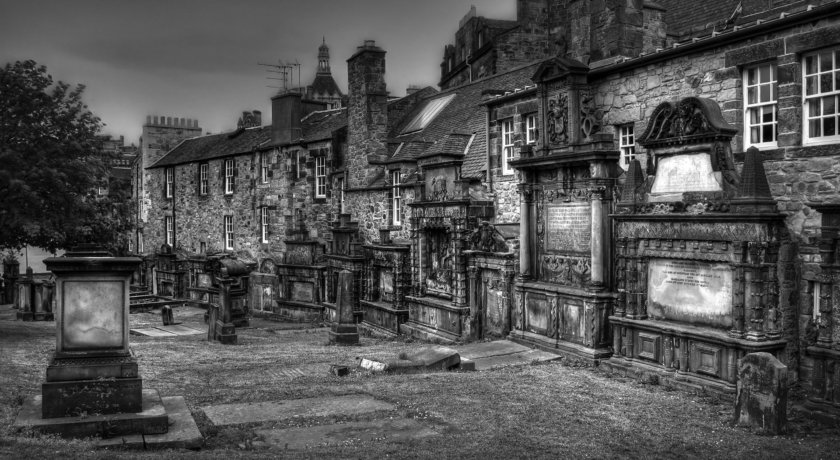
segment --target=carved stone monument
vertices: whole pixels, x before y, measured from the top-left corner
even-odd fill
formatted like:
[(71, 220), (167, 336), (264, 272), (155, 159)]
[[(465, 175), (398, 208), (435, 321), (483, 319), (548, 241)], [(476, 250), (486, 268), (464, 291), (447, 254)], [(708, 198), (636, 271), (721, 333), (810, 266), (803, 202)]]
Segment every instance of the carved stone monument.
[(738, 376), (737, 361), (747, 353), (762, 352), (779, 353), (786, 344), (781, 318), (790, 313), (789, 296), (778, 295), (792, 271), (785, 270), (791, 253), (782, 215), (776, 209), (757, 149), (747, 150), (741, 175), (736, 171), (729, 143), (737, 131), (724, 120), (716, 102), (690, 96), (679, 101), (662, 103), (655, 109), (645, 131), (637, 141), (646, 148), (650, 157), (646, 180), (636, 159), (631, 163), (616, 211), (616, 264), (614, 276), (619, 296), (611, 318), (614, 354), (605, 365), (630, 374), (656, 372), (675, 381), (728, 393), (734, 392)]
[(338, 284), (338, 295), (336, 305), (338, 320), (332, 324), (329, 334), (329, 343), (337, 345), (354, 345), (359, 343), (359, 339), (358, 328), (354, 321), (352, 302), (352, 291), (354, 282), (352, 271), (344, 270), (339, 273)]
[(110, 257), (108, 253), (87, 248), (70, 252), (64, 257), (46, 259), (45, 264), (56, 276), (57, 313), (56, 318), (56, 351), (46, 370), (46, 380), (42, 385), (42, 395), (23, 408), (22, 413), (31, 413), (40, 408), (41, 419), (25, 421), (41, 431), (73, 436), (167, 433), (169, 422), (161, 399), (156, 390), (144, 390), (136, 361), (129, 348), (129, 287), (131, 276), (141, 261), (132, 257)]

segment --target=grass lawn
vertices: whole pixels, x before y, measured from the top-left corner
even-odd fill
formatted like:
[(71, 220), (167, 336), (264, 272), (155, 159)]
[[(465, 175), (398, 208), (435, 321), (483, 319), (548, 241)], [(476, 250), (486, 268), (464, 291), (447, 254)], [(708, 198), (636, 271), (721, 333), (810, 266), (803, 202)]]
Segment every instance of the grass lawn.
[[(0, 320), (0, 458), (139, 458), (143, 457), (248, 458), (278, 457), (287, 458), (753, 458), (840, 458), (840, 434), (792, 412), (788, 435), (767, 436), (728, 426), (733, 410), (731, 401), (608, 376), (595, 369), (566, 366), (561, 362), (506, 368), (481, 372), (443, 372), (415, 375), (380, 375), (355, 370), (343, 378), (328, 373), (330, 363), (355, 366), (358, 357), (392, 358), (423, 345), (418, 343), (363, 338), (361, 347), (328, 347), (325, 329), (290, 329), (286, 326), (255, 319), (253, 327), (238, 329), (239, 345), (229, 346), (206, 342), (201, 335), (169, 338), (131, 337), (133, 350), (139, 362), (144, 387), (157, 389), (164, 396), (184, 396), (207, 442), (202, 451), (108, 451), (94, 449), (89, 441), (68, 441), (12, 431), (11, 426), (25, 396), (37, 394), (55, 344), (54, 323), (26, 323)], [(396, 410), (349, 417), (321, 417), (216, 428), (200, 409), (209, 405), (363, 393), (396, 405)], [(257, 430), (412, 417), (441, 434), (409, 442), (349, 440), (341, 445), (324, 446), (292, 451), (266, 443), (256, 435)], [(159, 315), (132, 314), (132, 323), (158, 323)], [(176, 308), (176, 319), (196, 321), (197, 317), (183, 318)]]

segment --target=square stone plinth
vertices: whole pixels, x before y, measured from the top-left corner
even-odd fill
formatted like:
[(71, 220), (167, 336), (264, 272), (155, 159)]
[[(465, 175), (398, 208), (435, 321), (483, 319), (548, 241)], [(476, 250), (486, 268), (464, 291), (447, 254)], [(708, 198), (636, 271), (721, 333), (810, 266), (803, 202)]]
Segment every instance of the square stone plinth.
[(157, 390), (143, 390), (142, 395), (142, 410), (135, 413), (121, 413), (117, 414), (46, 418), (42, 418), (42, 397), (38, 395), (26, 400), (15, 422), (14, 426), (19, 429), (28, 428), (45, 433), (51, 433), (58, 434), (64, 437), (88, 437), (93, 436), (106, 437), (135, 434), (161, 434), (167, 432), (169, 424), (167, 413)]
[(329, 333), (329, 343), (339, 345), (354, 345), (359, 344), (359, 338), (358, 329), (356, 324), (334, 324)]
[(142, 378), (103, 378), (99, 379), (46, 382), (42, 384), (43, 409), (41, 414), (43, 418), (51, 418), (95, 414), (137, 413), (143, 410)]
[(48, 366), (46, 372), (46, 381), (51, 382), (85, 380), (132, 378), (139, 377), (137, 362), (132, 356), (124, 357), (80, 358), (54, 358)]

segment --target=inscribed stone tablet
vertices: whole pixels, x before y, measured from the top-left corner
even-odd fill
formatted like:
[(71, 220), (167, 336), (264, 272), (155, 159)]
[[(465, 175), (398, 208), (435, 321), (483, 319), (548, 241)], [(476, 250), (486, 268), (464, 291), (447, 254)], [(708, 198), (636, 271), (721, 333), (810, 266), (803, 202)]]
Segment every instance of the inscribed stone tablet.
[(124, 304), (124, 281), (67, 281), (63, 282), (62, 329), (62, 346), (64, 350), (73, 351), (92, 350), (106, 348), (118, 348), (123, 346), (125, 305)]
[(732, 317), (731, 313), (733, 273), (730, 265), (684, 260), (652, 259), (649, 264), (648, 287), (648, 314), (653, 318), (661, 318), (692, 323), (723, 327), (732, 327)]
[(292, 300), (296, 301), (305, 302), (314, 302), (314, 287), (312, 283), (304, 282), (293, 282), (291, 287), (292, 295)]
[(562, 205), (546, 205), (545, 210), (545, 246), (546, 250), (589, 252), (590, 248), (591, 228), (591, 212), (589, 203), (577, 203)]
[(691, 192), (720, 191), (723, 189), (712, 167), (709, 153), (697, 153), (695, 154), (685, 154), (666, 157), (659, 159), (655, 179), (651, 189), (651, 194)]

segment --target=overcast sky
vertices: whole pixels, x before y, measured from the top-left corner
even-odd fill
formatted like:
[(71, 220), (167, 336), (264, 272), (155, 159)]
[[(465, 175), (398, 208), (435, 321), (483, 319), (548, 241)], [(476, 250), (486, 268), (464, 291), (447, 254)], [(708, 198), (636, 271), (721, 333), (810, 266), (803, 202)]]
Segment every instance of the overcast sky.
[(265, 124), (270, 120), (270, 98), (277, 90), (266, 85), (281, 86), (259, 63), (276, 63), (280, 60), (300, 62), (302, 83), (310, 84), (315, 72), (318, 48), (324, 36), (330, 49), (333, 75), (343, 92), (347, 89), (346, 60), (365, 39), (374, 39), (386, 52), (386, 81), (391, 95), (402, 96), (409, 84), (437, 85), (444, 46), (452, 42), (460, 20), (474, 3), (479, 15), (499, 19), (515, 19), (515, 0), (276, 0), (272, 1), (220, 0), (0, 0), (0, 65), (17, 60), (32, 59), (46, 66), (54, 79), (87, 85), (85, 99), (91, 110), (106, 123), (104, 133), (125, 136), (127, 144), (137, 143), (146, 115), (164, 115), (198, 119), (205, 132), (218, 132), (232, 129), (243, 110), (262, 110)]

